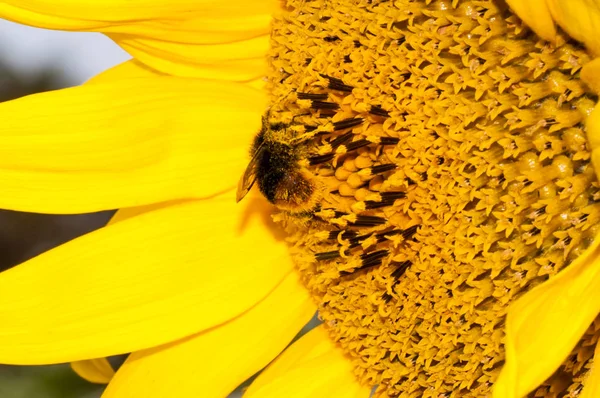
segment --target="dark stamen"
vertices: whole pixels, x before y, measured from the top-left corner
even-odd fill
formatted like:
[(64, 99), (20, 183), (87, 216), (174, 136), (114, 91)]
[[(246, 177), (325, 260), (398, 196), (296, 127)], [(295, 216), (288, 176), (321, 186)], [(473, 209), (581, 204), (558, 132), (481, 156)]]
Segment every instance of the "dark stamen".
[(383, 293), (381, 297), (387, 305), (392, 299), (394, 297), (390, 295), (386, 292), (387, 293)]
[(380, 144), (383, 145), (395, 145), (399, 143), (400, 139), (395, 137), (380, 137)]
[(394, 164), (382, 164), (384, 165), (379, 165), (371, 167), (371, 174), (378, 174), (392, 170), (394, 170), (397, 166)]
[(327, 36), (323, 38), (324, 41), (329, 42), (334, 42), (340, 40), (341, 40), (338, 36), (334, 35), (335, 36)]
[(405, 230), (404, 231), (402, 234), (405, 239), (411, 239), (415, 234), (420, 226), (421, 225), (414, 225)]
[(351, 63), (352, 61), (349, 55), (345, 55), (344, 58), (344, 63)]
[(333, 123), (334, 131), (340, 130), (357, 126), (361, 124), (364, 120), (361, 118), (349, 118), (347, 119), (342, 120)]
[(333, 159), (334, 155), (333, 153), (329, 153), (329, 154), (314, 156), (308, 158), (310, 165), (315, 165), (327, 162)]
[(320, 74), (321, 76), (329, 80), (328, 88), (335, 90), (347, 92), (351, 92), (352, 91), (354, 87), (346, 84), (340, 79), (323, 74)]
[(368, 145), (372, 143), (371, 142), (365, 139), (361, 139), (356, 141), (349, 143), (351, 144), (346, 145), (347, 151), (352, 151), (357, 149)]
[(315, 253), (315, 257), (317, 261), (322, 261), (331, 260), (340, 257), (340, 253), (336, 249), (336, 251), (323, 252), (319, 253)]
[(377, 242), (380, 243), (388, 239), (387, 238), (387, 237), (395, 235), (402, 234), (404, 231), (400, 229), (394, 229), (396, 230), (392, 230), (385, 232), (378, 233), (376, 234), (377, 240)]
[(318, 93), (308, 93), (298, 92), (297, 95), (298, 99), (302, 100), (306, 99), (324, 101), (328, 99), (328, 95), (325, 93), (322, 94)]
[(360, 245), (360, 243), (368, 238), (373, 235), (370, 233), (368, 234), (363, 235), (359, 236), (356, 236), (349, 239), (350, 244), (350, 248), (354, 248)]
[(314, 109), (320, 109), (337, 110), (339, 107), (339, 105), (335, 103), (323, 101), (316, 100), (312, 100), (311, 107)]
[(373, 209), (377, 209), (389, 206), (393, 204), (393, 202), (391, 203), (388, 201), (365, 201), (365, 209), (369, 209), (369, 210)]
[(389, 113), (378, 105), (372, 105), (370, 111), (368, 112), (374, 115), (385, 117), (389, 117)]
[(353, 135), (354, 134), (350, 131), (336, 138), (332, 141), (329, 144), (334, 148), (336, 148), (341, 145), (346, 143), (347, 142), (352, 139)]
[(366, 254), (362, 254), (361, 256), (362, 264), (361, 268), (364, 267), (370, 267), (376, 265), (380, 265), (382, 262), (383, 258), (384, 258), (389, 255), (389, 251), (384, 249), (385, 250), (381, 250)]
[[(341, 237), (343, 239), (349, 239), (354, 237), (358, 234), (354, 231), (350, 230), (346, 230), (342, 232)], [(337, 239), (340, 233), (340, 231), (330, 231), (328, 239), (333, 240), (333, 239)]]
[(412, 262), (407, 260), (408, 261), (400, 262), (392, 262), (391, 265), (399, 267), (395, 270), (394, 270), (391, 276), (396, 279), (399, 279), (412, 264)]
[(380, 193), (380, 194), (384, 200), (393, 200), (400, 199), (406, 197), (406, 193), (404, 192), (382, 192), (384, 193)]
[(362, 227), (367, 227), (381, 225), (385, 224), (388, 221), (384, 218), (375, 216), (370, 216), (358, 215), (355, 223), (350, 223), (351, 226)]
[(381, 265), (383, 259), (389, 254), (388, 250), (380, 250), (378, 251), (361, 255), (362, 265), (358, 267), (353, 270), (345, 271), (340, 271), (340, 275), (344, 276), (349, 275), (357, 271), (376, 266)]
[(380, 194), (383, 200), (379, 201), (365, 201), (366, 209), (375, 209), (393, 205), (396, 199), (400, 199), (405, 197), (407, 195), (403, 192), (385, 192)]

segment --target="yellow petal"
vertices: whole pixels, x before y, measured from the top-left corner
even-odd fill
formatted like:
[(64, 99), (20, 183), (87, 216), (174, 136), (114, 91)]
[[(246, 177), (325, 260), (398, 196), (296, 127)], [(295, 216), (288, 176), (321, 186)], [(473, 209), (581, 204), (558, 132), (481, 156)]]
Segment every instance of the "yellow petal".
[(89, 382), (101, 384), (108, 384), (116, 372), (114, 370), (106, 358), (98, 358), (96, 359), (92, 359), (73, 362), (71, 364), (71, 368), (81, 377)]
[(554, 42), (556, 38), (556, 28), (549, 9), (546, 0), (507, 0), (508, 4), (514, 13), (518, 15), (537, 35), (548, 41)]
[(65, 244), (0, 274), (0, 363), (29, 364), (65, 362), (120, 354), (165, 344), (225, 322), (242, 313), (268, 294), (291, 269), (287, 247), (280, 237), (274, 236), (272, 222), (268, 214), (271, 208), (264, 200), (248, 200), (246, 204), (236, 205), (234, 192), (213, 199), (180, 204), (153, 211), (115, 223)]
[(135, 59), (131, 59), (115, 66), (91, 78), (84, 84), (106, 83), (121, 79), (143, 78), (147, 78), (165, 76), (164, 74), (149, 68), (139, 61)]
[(108, 224), (109, 225), (125, 220), (153, 211), (175, 205), (181, 204), (187, 201), (172, 201), (170, 202), (164, 202), (143, 206), (139, 206), (121, 209), (116, 212), (110, 220)]
[(79, 213), (141, 205), (183, 198), (205, 198), (235, 186), (248, 163), (248, 149), (250, 141), (259, 127), (266, 99), (264, 94), (243, 84), (213, 81), (161, 77), (125, 79), (103, 84), (95, 84), (31, 96), (0, 104), (0, 183), (0, 208), (47, 213)]
[(597, 58), (583, 65), (581, 72), (581, 78), (596, 94), (600, 94), (600, 58)]
[(553, 18), (571, 37), (585, 44), (588, 50), (596, 56), (600, 56), (600, 0), (546, 0)]
[(255, 89), (260, 90), (265, 90), (266, 88), (266, 81), (262, 78), (260, 79), (255, 79), (244, 83), (247, 85)]
[(366, 398), (370, 396), (371, 389), (360, 385), (353, 375), (351, 361), (342, 352), (328, 337), (322, 325), (306, 334), (287, 349), (266, 369), (259, 376), (251, 385), (245, 394), (243, 398), (288, 398), (325, 397), (348, 398)]
[(510, 306), (507, 317), (505, 346), (506, 354), (506, 362), (494, 387), (494, 398), (521, 398), (541, 384), (557, 369), (570, 353), (581, 337), (600, 311), (600, 239), (596, 239), (590, 248), (567, 268), (551, 279), (528, 292)]
[[(133, 37), (117, 35), (108, 35), (125, 50), (143, 63), (161, 72), (176, 76), (225, 80), (241, 82), (250, 81), (266, 75), (267, 71), (266, 53), (268, 52), (270, 41), (269, 35), (265, 32), (260, 36), (254, 37), (246, 40), (214, 45), (167, 42), (163, 40), (141, 39)], [(269, 27), (268, 23), (264, 26)]]
[(102, 398), (123, 397), (129, 398), (198, 397), (225, 397), (240, 384), (265, 366), (287, 346), (292, 339), (314, 314), (317, 309), (310, 296), (299, 280), (295, 272), (291, 272), (276, 289), (257, 305), (238, 317), (224, 324), (189, 338), (160, 347), (133, 353), (122, 366), (104, 394)]
[(584, 382), (584, 387), (580, 396), (580, 398), (595, 398), (600, 397), (600, 344), (597, 344), (594, 355), (594, 361), (589, 374)]
[(241, 0), (218, 2), (206, 0), (191, 1), (139, 0), (130, 1), (118, 0), (96, 1), (52, 0), (9, 0), (0, 2), (0, 17), (20, 23), (51, 29), (102, 32), (108, 35), (136, 58), (151, 68), (172, 75), (202, 78), (214, 78), (241, 81), (251, 80), (265, 74), (266, 70), (265, 54), (268, 50), (271, 15), (277, 11), (277, 2), (270, 0), (253, 1), (251, 5)]

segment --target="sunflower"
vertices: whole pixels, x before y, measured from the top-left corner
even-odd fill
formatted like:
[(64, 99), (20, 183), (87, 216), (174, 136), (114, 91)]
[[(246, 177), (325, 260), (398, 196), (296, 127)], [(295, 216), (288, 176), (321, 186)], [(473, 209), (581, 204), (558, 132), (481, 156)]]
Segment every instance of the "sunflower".
[[(0, 3), (0, 17), (43, 28), (104, 32), (135, 58), (78, 87), (32, 96), (3, 104), (0, 208), (51, 213), (72, 213), (121, 208), (109, 225), (0, 274), (0, 363), (35, 364), (70, 362), (79, 374), (96, 382), (110, 382), (105, 397), (224, 396), (279, 355), (245, 392), (248, 397), (367, 397), (375, 384), (378, 396), (487, 396), (493, 389), (497, 397), (576, 395), (594, 396), (600, 377), (591, 365), (598, 334), (594, 239), (600, 218), (598, 184), (591, 162), (595, 154), (596, 31), (599, 9), (594, 1), (508, 2), (512, 9), (495, 1), (290, 1), (275, 20), (271, 39), (269, 23), (276, 7), (270, 3), (167, 2), (156, 0), (87, 2), (32, 0)], [(260, 89), (270, 39), (272, 120), (290, 124), (290, 132), (310, 137), (314, 155), (303, 163), (323, 188), (322, 204), (314, 211), (295, 214), (276, 212), (258, 195), (236, 206), (233, 188), (248, 161), (246, 152), (267, 103)], [(318, 308), (325, 323), (282, 351)], [(116, 375), (103, 357), (132, 352)]]

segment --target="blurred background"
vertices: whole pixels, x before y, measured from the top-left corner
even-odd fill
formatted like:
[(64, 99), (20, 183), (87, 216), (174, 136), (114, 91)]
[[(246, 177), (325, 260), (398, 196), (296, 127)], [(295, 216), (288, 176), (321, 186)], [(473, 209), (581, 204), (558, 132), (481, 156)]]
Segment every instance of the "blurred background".
[[(81, 84), (99, 72), (130, 58), (127, 54), (107, 38), (99, 34), (60, 32), (37, 29), (15, 24), (0, 19), (0, 102), (27, 95)], [(80, 215), (60, 216), (23, 213), (0, 210), (0, 270), (5, 270), (49, 249), (102, 226), (107, 222), (112, 213), (108, 212)], [(92, 398), (99, 397), (103, 388), (85, 381), (74, 374), (67, 364), (53, 366), (27, 367), (0, 366), (0, 398)]]

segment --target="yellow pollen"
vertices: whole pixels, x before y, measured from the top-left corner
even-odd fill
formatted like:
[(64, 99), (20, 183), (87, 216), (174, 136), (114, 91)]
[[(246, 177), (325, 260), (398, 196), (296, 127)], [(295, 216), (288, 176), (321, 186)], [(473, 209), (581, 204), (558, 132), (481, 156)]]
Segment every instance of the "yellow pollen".
[[(560, 37), (558, 48), (538, 39), (500, 2), (489, 0), (472, 1), (288, 0), (286, 12), (275, 21), (271, 57), (272, 65), (273, 119), (304, 126), (301, 130), (311, 133), (310, 170), (324, 188), (323, 199), (313, 214), (275, 216), (289, 232), (298, 271), (320, 307), (319, 312), (333, 340), (337, 341), (353, 361), (356, 376), (367, 385), (378, 385), (377, 397), (487, 397), (504, 361), (503, 328), (507, 306), (522, 294), (556, 274), (586, 249), (600, 230), (600, 190), (592, 166), (583, 124), (597, 100), (578, 77), (582, 66), (590, 60), (586, 52), (575, 42)], [(577, 396), (586, 377), (600, 332), (600, 321), (595, 322), (563, 365), (533, 396)]]

